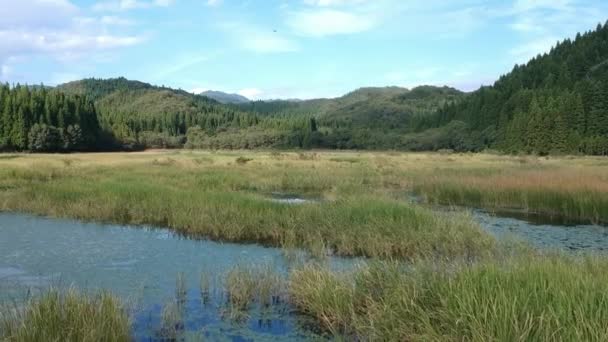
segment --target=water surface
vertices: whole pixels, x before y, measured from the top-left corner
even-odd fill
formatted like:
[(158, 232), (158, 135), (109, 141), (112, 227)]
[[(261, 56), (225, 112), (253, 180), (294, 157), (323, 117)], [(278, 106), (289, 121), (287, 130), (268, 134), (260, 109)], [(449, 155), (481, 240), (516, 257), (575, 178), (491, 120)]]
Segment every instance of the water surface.
[[(223, 317), (223, 293), (213, 292), (210, 299), (204, 299), (200, 289), (200, 274), (224, 274), (234, 266), (255, 264), (270, 265), (276, 270), (285, 274), (290, 266), (280, 249), (251, 245), (224, 243), (187, 239), (163, 229), (77, 222), (73, 220), (52, 219), (18, 214), (0, 213), (0, 301), (12, 301), (24, 298), (28, 293), (51, 286), (60, 287), (74, 286), (80, 289), (107, 289), (127, 300), (137, 308), (134, 329), (137, 340), (154, 340), (159, 328), (162, 306), (175, 300), (176, 280), (178, 273), (186, 274), (187, 292), (182, 307), (184, 328), (190, 336), (216, 339), (220, 337), (236, 341), (274, 339), (291, 340), (306, 339), (310, 337), (309, 332), (301, 328), (302, 319), (291, 312), (288, 306), (276, 305), (268, 309), (251, 312), (249, 317), (237, 321)], [(330, 259), (331, 266), (336, 268), (351, 267), (355, 261), (346, 259)]]

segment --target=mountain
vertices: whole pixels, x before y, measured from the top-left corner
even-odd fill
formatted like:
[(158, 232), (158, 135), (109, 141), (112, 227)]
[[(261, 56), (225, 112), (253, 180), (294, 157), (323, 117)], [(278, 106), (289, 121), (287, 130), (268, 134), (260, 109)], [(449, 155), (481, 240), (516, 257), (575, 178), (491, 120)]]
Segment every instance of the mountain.
[(323, 148), (425, 150), (452, 149), (458, 151), (477, 151), (489, 148), (511, 153), (572, 153), (608, 155), (608, 25), (599, 25), (596, 29), (558, 43), (550, 52), (537, 56), (524, 65), (517, 65), (493, 84), (471, 93), (465, 93), (449, 87), (423, 86), (411, 89), (396, 87), (375, 87), (361, 88), (337, 98), (296, 101), (256, 101), (224, 104), (209, 97), (123, 78), (105, 79), (88, 79), (67, 83), (52, 89), (42, 87), (0, 85), (0, 149), (17, 150), (27, 149), (60, 151), (84, 149), (104, 149), (121, 147), (272, 148)]
[[(213, 93), (196, 95), (183, 91), (120, 78), (108, 79), (86, 79), (60, 85), (56, 89), (68, 94), (84, 96), (94, 101), (101, 127), (122, 146), (181, 147), (188, 140), (189, 146), (208, 148), (300, 147), (345, 148), (396, 148), (401, 135), (413, 131), (417, 117), (428, 116), (444, 104), (460, 99), (464, 94), (455, 89), (426, 86), (410, 90), (397, 87), (361, 88), (335, 99), (320, 99), (300, 101), (260, 101), (223, 104), (207, 96)], [(200, 131), (193, 130), (187, 140), (186, 135), (191, 127), (199, 127)]]
[(484, 87), (468, 96), (464, 101), (448, 104), (427, 120), (421, 127), (420, 134), (425, 134), (422, 129), (436, 130), (447, 125), (462, 127), (467, 138), (447, 147), (462, 150), (475, 150), (491, 148), (508, 152), (545, 154), (554, 153), (575, 153), (608, 155), (608, 24), (599, 26), (593, 31), (577, 34), (575, 40), (567, 39), (560, 42), (547, 53), (537, 56), (524, 65), (516, 65), (511, 72), (501, 77), (491, 87)]
[(56, 89), (64, 93), (85, 96), (94, 101), (102, 129), (113, 136), (119, 144), (134, 146), (139, 145), (153, 147), (182, 147), (185, 140), (185, 135), (190, 127), (198, 126), (210, 132), (233, 126), (246, 127), (253, 125), (258, 121), (254, 114), (239, 112), (205, 96), (192, 94), (183, 90), (154, 86), (144, 82), (128, 80), (122, 77), (111, 79), (86, 79), (59, 85)]
[(238, 94), (232, 94), (219, 91), (214, 91), (211, 90), (200, 93), (199, 95), (205, 96), (224, 104), (234, 104), (247, 103), (251, 101), (247, 98)]
[(316, 143), (323, 148), (393, 149), (404, 148), (402, 141), (405, 134), (415, 132), (423, 119), (434, 114), (440, 108), (449, 103), (457, 102), (464, 98), (466, 94), (456, 89), (447, 87), (421, 86), (410, 90), (405, 88), (395, 87), (375, 87), (361, 88), (340, 97), (332, 99), (316, 99), (297, 102), (289, 101), (256, 101), (236, 106), (238, 109), (255, 113), (261, 116), (272, 117), (312, 117), (316, 120), (318, 130), (323, 133), (322, 139)]

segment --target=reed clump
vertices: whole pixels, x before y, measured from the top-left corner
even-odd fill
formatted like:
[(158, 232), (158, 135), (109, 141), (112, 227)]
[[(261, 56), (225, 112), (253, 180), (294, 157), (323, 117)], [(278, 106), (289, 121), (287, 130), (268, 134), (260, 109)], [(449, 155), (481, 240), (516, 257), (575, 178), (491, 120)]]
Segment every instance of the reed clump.
[(309, 266), (293, 273), (290, 282), (290, 297), (293, 304), (302, 312), (315, 318), (324, 329), (332, 334), (359, 340), (381, 340), (386, 341), (423, 340), (509, 341), (522, 340), (605, 341), (608, 337), (608, 260), (604, 257), (535, 256), (525, 255), (501, 260), (491, 259), (470, 265), (441, 264), (424, 262), (406, 266), (398, 263), (380, 262), (350, 273), (333, 273), (326, 269)]
[(131, 341), (131, 325), (128, 313), (119, 299), (111, 294), (105, 292), (93, 295), (87, 295), (72, 289), (66, 292), (55, 290), (50, 290), (39, 297), (33, 298), (22, 305), (0, 308), (0, 340), (20, 342), (43, 341), (71, 341), (75, 342), (116, 341)]

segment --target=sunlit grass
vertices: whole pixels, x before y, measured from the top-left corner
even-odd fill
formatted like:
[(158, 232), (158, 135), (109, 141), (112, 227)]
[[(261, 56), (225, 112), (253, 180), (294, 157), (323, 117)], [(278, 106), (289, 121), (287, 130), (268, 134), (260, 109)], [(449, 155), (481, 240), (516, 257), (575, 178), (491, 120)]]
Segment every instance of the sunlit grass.
[(324, 329), (334, 335), (343, 336), (347, 339), (393, 341), (428, 340), (501, 341), (605, 341), (608, 336), (608, 261), (604, 258), (583, 258), (535, 256), (527, 255), (499, 261), (490, 260), (470, 265), (436, 264), (421, 263), (407, 266), (397, 263), (377, 263), (351, 273), (334, 273), (326, 269), (309, 266), (292, 274), (290, 285), (290, 299), (300, 311), (315, 318)]
[[(2, 171), (6, 190), (0, 192), (0, 208), (53, 216), (121, 223), (166, 226), (191, 236), (238, 242), (257, 242), (274, 246), (304, 247), (320, 258), (330, 254), (353, 256), (416, 258), (423, 255), (435, 257), (476, 257), (492, 249), (493, 241), (466, 215), (442, 216), (395, 196), (395, 192), (405, 192), (403, 176), (399, 177), (396, 169), (389, 169), (390, 157), (351, 154), (348, 158), (360, 158), (358, 163), (337, 163), (333, 161), (340, 153), (324, 153), (308, 154), (282, 153), (278, 158), (275, 154), (258, 152), (246, 154), (251, 161), (241, 164), (234, 162), (243, 152), (208, 153), (173, 152), (165, 153), (116, 154), (113, 161), (111, 155), (31, 156), (8, 160)], [(299, 205), (288, 205), (271, 201), (271, 193), (289, 193), (316, 197), (322, 200)], [(211, 158), (212, 163), (196, 163), (201, 158)], [(65, 164), (64, 158), (74, 158), (75, 162)]]
[(128, 314), (119, 299), (107, 293), (102, 293), (94, 295), (85, 295), (74, 290), (70, 290), (64, 293), (56, 290), (51, 290), (40, 297), (33, 298), (22, 305), (11, 307), (6, 305), (0, 309), (0, 340), (17, 342), (46, 341), (94, 342), (99, 341), (131, 341), (131, 327)]

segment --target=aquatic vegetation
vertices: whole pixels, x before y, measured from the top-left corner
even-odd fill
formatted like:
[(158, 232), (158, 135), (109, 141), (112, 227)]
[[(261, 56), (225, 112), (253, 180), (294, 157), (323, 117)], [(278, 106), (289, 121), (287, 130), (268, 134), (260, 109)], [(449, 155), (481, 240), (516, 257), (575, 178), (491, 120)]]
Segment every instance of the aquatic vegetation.
[(23, 305), (0, 308), (0, 340), (22, 342), (37, 341), (71, 341), (75, 342), (118, 341), (131, 341), (131, 323), (127, 312), (119, 299), (108, 293), (102, 293), (91, 295), (80, 293), (73, 289), (64, 293), (57, 290), (50, 290), (39, 297), (32, 298)]
[(181, 335), (184, 331), (183, 315), (182, 308), (180, 304), (178, 298), (178, 301), (170, 301), (165, 304), (162, 309), (161, 316), (161, 327), (157, 333), (157, 337), (165, 341), (176, 341)]
[(413, 190), (430, 202), (447, 205), (457, 205), (484, 208), (492, 210), (516, 210), (529, 213), (535, 213), (567, 221), (572, 220), (594, 223), (608, 223), (608, 177), (599, 158), (580, 158), (577, 162), (566, 159), (537, 159), (525, 158), (525, 163), (521, 165), (521, 159), (515, 160), (506, 156), (504, 159), (485, 163), (475, 163), (437, 170), (433, 174), (425, 177), (419, 176), (413, 186)]
[(557, 255), (546, 256), (525, 255), (499, 260), (492, 260), (471, 264), (443, 264), (423, 262), (408, 266), (384, 261), (349, 273), (333, 273), (324, 268), (306, 267), (293, 273), (290, 282), (290, 300), (300, 311), (313, 317), (330, 333), (362, 340), (446, 340), (495, 341), (538, 340), (605, 341), (608, 337), (608, 329), (605, 323), (608, 319), (608, 259), (597, 257), (575, 258)]
[(252, 265), (238, 265), (228, 272), (225, 279), (225, 290), (228, 303), (232, 309), (241, 310), (247, 310), (251, 304), (256, 303), (264, 307), (279, 303), (282, 297), (285, 293), (285, 280), (269, 265), (260, 266)]
[[(284, 157), (278, 161), (268, 153), (251, 153), (254, 160), (235, 168), (233, 162), (238, 153), (200, 153), (207, 158), (213, 158), (214, 163), (201, 165), (192, 161), (202, 156), (193, 153), (171, 154), (172, 164), (161, 167), (149, 167), (152, 161), (168, 158), (161, 153), (77, 155), (79, 162), (71, 167), (52, 172), (62, 161), (53, 156), (39, 155), (7, 161), (0, 174), (7, 174), (9, 179), (1, 178), (9, 186), (20, 185), (0, 193), (0, 210), (14, 210), (63, 217), (130, 224), (145, 224), (168, 227), (190, 236), (237, 242), (255, 242), (275, 246), (283, 246), (287, 240), (292, 246), (308, 249), (321, 259), (328, 254), (409, 259), (422, 256), (443, 257), (474, 257), (483, 255), (493, 248), (493, 239), (486, 234), (466, 215), (444, 216), (396, 197), (394, 191), (404, 191), (406, 182), (397, 167), (379, 173), (373, 161), (376, 157), (369, 155), (357, 157), (367, 161), (355, 164), (330, 162), (336, 155), (319, 153), (294, 154), (283, 153)], [(306, 197), (320, 197), (326, 200), (287, 206), (269, 201), (264, 195), (274, 192), (300, 194)], [(32, 162), (41, 166), (31, 169)], [(393, 157), (395, 164), (401, 157)]]

